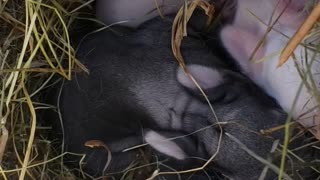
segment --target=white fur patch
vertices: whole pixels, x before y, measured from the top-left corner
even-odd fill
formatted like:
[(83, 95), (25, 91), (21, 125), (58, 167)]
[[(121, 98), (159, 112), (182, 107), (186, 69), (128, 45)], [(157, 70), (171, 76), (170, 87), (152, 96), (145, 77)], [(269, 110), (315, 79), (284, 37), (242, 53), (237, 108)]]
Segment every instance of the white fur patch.
[(135, 28), (146, 21), (154, 17), (159, 16), (159, 12), (156, 8), (160, 8), (162, 14), (165, 15), (173, 13), (178, 11), (182, 6), (184, 1), (180, 0), (155, 0), (157, 1), (151, 0), (96, 0), (96, 14), (97, 18), (104, 22), (107, 26), (108, 25), (113, 23), (124, 22), (120, 24), (126, 26)]
[[(223, 79), (220, 73), (216, 70), (205, 66), (199, 65), (188, 65), (187, 68), (191, 74), (195, 79), (200, 86), (200, 87), (205, 89), (212, 88), (216, 87), (217, 86), (221, 83)], [(177, 74), (177, 79), (182, 85), (191, 89), (196, 89), (196, 85), (194, 83), (185, 73), (181, 68), (179, 68)]]
[(145, 141), (155, 149), (160, 152), (176, 159), (181, 160), (185, 159), (186, 157), (186, 155), (184, 151), (175, 143), (169, 140), (167, 140), (167, 138), (154, 131), (150, 131), (146, 133), (145, 137)]

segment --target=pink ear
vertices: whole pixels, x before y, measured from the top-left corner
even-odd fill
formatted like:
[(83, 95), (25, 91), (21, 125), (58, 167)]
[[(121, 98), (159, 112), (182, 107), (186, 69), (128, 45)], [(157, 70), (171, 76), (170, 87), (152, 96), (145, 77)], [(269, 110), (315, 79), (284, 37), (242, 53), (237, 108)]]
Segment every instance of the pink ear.
[[(249, 61), (249, 59), (254, 51), (258, 43), (261, 39), (263, 34), (260, 32), (253, 31), (255, 30), (250, 31), (250, 27), (247, 27), (246, 29), (232, 25), (229, 25), (222, 29), (220, 36), (221, 36), (222, 42), (225, 47), (228, 51), (239, 64), (245, 72), (249, 74), (250, 75), (252, 75), (253, 71), (255, 71)], [(258, 60), (262, 58), (264, 56), (265, 50), (265, 46), (261, 46), (255, 53), (254, 60)]]
[[(207, 89), (216, 87), (216, 86), (220, 85), (223, 80), (223, 76), (220, 73), (220, 72), (210, 67), (208, 67), (200, 65), (192, 64), (193, 65), (188, 65), (187, 68), (190, 73), (195, 79), (199, 84), (201, 88)], [(178, 71), (177, 72), (177, 79), (180, 84), (188, 88), (193, 90), (197, 89), (197, 88), (194, 82), (187, 76), (183, 70), (179, 67)]]
[(179, 160), (181, 160), (185, 159), (187, 155), (186, 154), (183, 149), (182, 149), (174, 142), (167, 139), (167, 138), (156, 132), (151, 130), (152, 131), (147, 132), (144, 138), (146, 139), (144, 140), (155, 149), (162, 153)]
[[(307, 14), (304, 10), (307, 3), (307, 0), (273, 0), (273, 3), (276, 8), (276, 15), (277, 17), (280, 13), (281, 14), (281, 18), (279, 20), (280, 23), (285, 26), (292, 29), (297, 29), (304, 21), (307, 16)], [(283, 12), (281, 11), (286, 10)]]
[(295, 13), (303, 11), (303, 9), (304, 9), (307, 2), (307, 0), (279, 0), (275, 0), (277, 1), (273, 0), (276, 1), (273, 3), (277, 4), (278, 2), (279, 1), (279, 3), (278, 7), (280, 11), (284, 9), (287, 5), (286, 11), (289, 11), (289, 13)]

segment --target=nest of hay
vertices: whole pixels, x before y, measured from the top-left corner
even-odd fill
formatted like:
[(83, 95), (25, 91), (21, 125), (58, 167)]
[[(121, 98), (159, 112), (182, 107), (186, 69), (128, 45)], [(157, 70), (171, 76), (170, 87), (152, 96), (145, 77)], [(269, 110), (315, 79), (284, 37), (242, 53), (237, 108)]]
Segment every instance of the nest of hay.
[[(51, 145), (55, 142), (48, 139), (48, 133), (52, 128), (49, 126), (43, 126), (43, 119), (38, 115), (38, 111), (42, 109), (50, 109), (57, 108), (53, 105), (45, 104), (41, 101), (41, 91), (54, 85), (52, 81), (53, 76), (59, 76), (59, 79), (70, 79), (73, 71), (78, 70), (87, 71), (83, 65), (75, 58), (75, 51), (71, 45), (69, 32), (74, 21), (78, 18), (83, 17), (82, 8), (92, 8), (90, 4), (93, 1), (77, 0), (28, 0), (24, 1), (14, 0), (5, 0), (0, 2), (0, 22), (2, 26), (0, 30), (0, 74), (1, 80), (0, 84), (1, 88), (0, 114), (1, 118), (0, 137), (0, 179), (78, 179), (62, 162), (63, 157), (66, 153), (60, 151), (62, 150)], [(313, 162), (320, 161), (314, 158), (311, 162), (305, 162), (301, 157), (296, 157), (308, 168), (313, 170), (320, 174), (319, 167), (314, 166)], [(311, 143), (307, 143), (299, 148), (311, 147), (319, 150), (318, 142)], [(314, 37), (319, 37), (319, 25), (317, 25), (318, 29), (315, 30)], [(179, 57), (178, 47), (179, 42), (175, 42), (177, 56)], [(135, 176), (128, 174), (125, 179), (131, 179)], [(292, 150), (288, 154), (295, 156)], [(315, 46), (319, 50), (319, 44)], [(294, 166), (292, 171), (295, 171)]]
[(85, 3), (81, 0), (67, 1), (60, 0), (56, 1), (29, 1), (9, 0), (0, 2), (0, 21), (2, 25), (0, 32), (1, 93), (1, 102), (0, 106), (1, 118), (1, 143), (0, 147), (1, 173), (1, 179), (15, 179), (19, 177), (21, 179), (29, 178), (34, 179), (48, 179), (60, 176), (64, 168), (59, 161), (55, 160), (57, 155), (51, 147), (51, 142), (46, 139), (46, 132), (51, 128), (40, 126), (42, 120), (37, 115), (39, 109), (53, 108), (52, 106), (40, 102), (39, 94), (45, 88), (51, 87), (49, 83), (53, 75), (57, 74), (63, 78), (70, 79), (72, 71), (75, 66), (83, 67), (75, 58), (75, 52), (71, 45), (69, 35), (69, 28), (73, 21), (77, 16), (77, 12), (74, 8), (79, 7)]

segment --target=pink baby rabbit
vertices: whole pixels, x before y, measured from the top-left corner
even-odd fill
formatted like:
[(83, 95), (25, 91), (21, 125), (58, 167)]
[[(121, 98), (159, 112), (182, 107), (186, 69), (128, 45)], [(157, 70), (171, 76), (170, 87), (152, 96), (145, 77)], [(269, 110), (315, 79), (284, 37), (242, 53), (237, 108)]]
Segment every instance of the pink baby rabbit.
[(98, 18), (106, 24), (110, 24), (123, 21), (122, 25), (130, 27), (137, 27), (142, 23), (159, 15), (159, 11), (165, 15), (177, 11), (181, 7), (184, 1), (182, 0), (96, 0), (96, 13)]
[[(315, 96), (319, 91), (320, 81), (319, 72), (320, 68), (319, 63), (319, 56), (315, 56), (315, 51), (306, 49), (302, 44), (294, 52), (295, 58), (291, 58), (282, 66), (278, 68), (277, 67), (281, 50), (285, 47), (289, 40), (306, 18), (307, 14), (305, 10), (306, 0), (265, 0), (261, 1), (253, 0), (238, 0), (238, 5), (236, 15), (233, 24), (226, 26), (221, 32), (222, 41), (225, 47), (236, 60), (243, 69), (255, 82), (261, 86), (272, 96), (276, 99), (285, 111), (291, 112), (294, 118), (305, 127), (310, 129), (315, 135), (319, 134), (317, 130), (319, 125), (319, 102)], [(305, 75), (313, 56), (315, 59), (310, 69), (314, 82), (313, 88), (306, 86), (300, 74)], [(260, 47), (255, 51), (259, 41), (265, 39)], [(312, 84), (310, 78), (307, 77), (308, 84)], [(254, 62), (249, 62), (250, 57)], [(294, 104), (296, 96), (298, 100)]]

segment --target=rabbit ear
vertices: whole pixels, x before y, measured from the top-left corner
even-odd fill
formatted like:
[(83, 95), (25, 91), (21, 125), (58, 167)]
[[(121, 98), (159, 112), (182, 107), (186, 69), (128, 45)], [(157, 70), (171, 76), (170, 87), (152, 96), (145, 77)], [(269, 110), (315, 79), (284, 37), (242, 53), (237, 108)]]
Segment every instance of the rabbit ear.
[(156, 150), (168, 156), (172, 157), (176, 159), (181, 160), (185, 159), (187, 156), (183, 149), (177, 144), (174, 142), (170, 140), (168, 140), (168, 138), (154, 131), (151, 130), (146, 133), (144, 138), (146, 142)]
[[(232, 56), (238, 63), (243, 70), (250, 76), (252, 76), (254, 72), (257, 72), (257, 68), (260, 68), (256, 65), (250, 64), (249, 59), (256, 48), (259, 42), (263, 36), (263, 34), (259, 32), (256, 28), (252, 29), (248, 28), (246, 29), (233, 25), (229, 25), (222, 29), (220, 36), (223, 44), (228, 51)], [(262, 58), (265, 54), (265, 47), (263, 44), (255, 53), (253, 57), (254, 60), (258, 60)]]
[[(207, 89), (213, 88), (222, 83), (223, 77), (220, 72), (216, 70), (206, 66), (198, 65), (187, 65), (187, 68), (190, 73), (195, 79), (202, 89)], [(193, 90), (197, 89), (196, 85), (195, 84), (180, 67), (177, 72), (177, 79), (180, 84), (187, 88), (191, 90)]]
[(186, 136), (186, 134), (178, 131), (164, 130), (156, 131), (152, 130), (148, 130), (145, 132), (147, 132), (144, 136), (145, 141), (154, 149), (164, 155), (174, 158), (178, 160), (185, 160), (189, 159), (190, 161), (190, 157), (206, 157), (207, 153), (206, 150), (195, 141), (194, 137), (190, 136)]
[(285, 26), (290, 29), (297, 29), (304, 21), (307, 17), (307, 11), (305, 10), (306, 8), (307, 0), (279, 0), (274, 0), (275, 7), (277, 8), (276, 11), (276, 15), (281, 14), (281, 16), (279, 20), (280, 21), (282, 26)]

